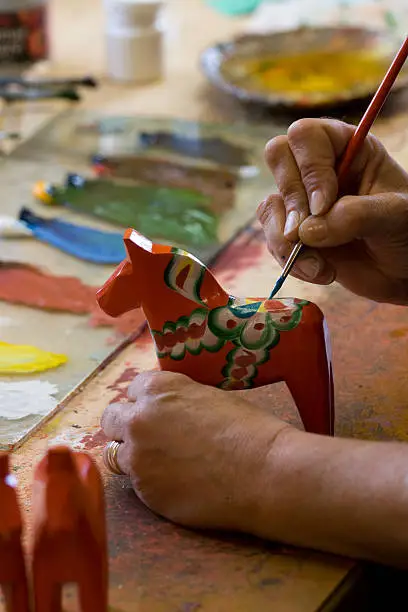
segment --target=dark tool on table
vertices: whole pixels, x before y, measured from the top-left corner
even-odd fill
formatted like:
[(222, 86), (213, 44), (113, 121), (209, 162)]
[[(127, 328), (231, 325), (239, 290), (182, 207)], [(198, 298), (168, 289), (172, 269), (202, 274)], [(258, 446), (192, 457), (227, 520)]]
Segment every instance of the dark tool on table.
[(22, 137), (21, 136), (18, 132), (9, 132), (4, 130), (0, 130), (0, 141), (5, 140), (18, 140)]
[(80, 96), (76, 89), (82, 87), (95, 88), (99, 85), (94, 78), (89, 76), (78, 78), (49, 78), (32, 80), (17, 76), (0, 77), (0, 98), (7, 102), (13, 102), (52, 99), (62, 99), (74, 102), (80, 101)]
[(48, 88), (16, 89), (12, 89), (0, 86), (0, 99), (9, 103), (14, 102), (40, 100), (60, 99), (75, 102), (80, 101), (80, 96), (74, 88), (68, 89)]
[[(350, 140), (347, 147), (338, 169), (338, 182), (341, 186), (357, 154), (360, 150), (374, 122), (381, 110), (408, 56), (408, 36), (407, 36), (377, 91), (372, 100), (367, 110)], [(292, 251), (283, 270), (272, 291), (269, 299), (273, 298), (281, 288), (304, 246), (300, 240), (295, 246)]]
[[(13, 103), (18, 102), (23, 102), (47, 100), (65, 100), (69, 102), (78, 102), (82, 99), (77, 90), (81, 87), (94, 88), (98, 87), (98, 81), (91, 76), (87, 76), (78, 78), (36, 78), (31, 79), (18, 76), (0, 76), (0, 99), (10, 108)], [(14, 130), (2, 130), (0, 133), (0, 141), (15, 140), (20, 138), (20, 134)], [(4, 153), (1, 149), (0, 155)]]
[(36, 88), (34, 89), (59, 87), (65, 89), (78, 87), (97, 88), (98, 84), (97, 80), (90, 76), (78, 78), (56, 78), (34, 79), (29, 79), (17, 76), (0, 77), (0, 87), (6, 87), (14, 85), (23, 88)]

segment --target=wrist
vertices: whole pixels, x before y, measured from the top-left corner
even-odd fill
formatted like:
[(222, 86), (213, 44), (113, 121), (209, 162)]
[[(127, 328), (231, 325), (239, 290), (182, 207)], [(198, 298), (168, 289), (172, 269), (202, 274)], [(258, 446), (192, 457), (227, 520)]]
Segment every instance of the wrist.
[(284, 440), (291, 444), (293, 435), (301, 433), (295, 428), (271, 415), (266, 414), (249, 428), (250, 436), (245, 453), (245, 457), (241, 462), (242, 470), (236, 473), (237, 508), (235, 508), (235, 517), (239, 523), (234, 525), (234, 529), (269, 539), (273, 537), (271, 530), (275, 509), (279, 504), (275, 503), (279, 498), (279, 492), (273, 484), (278, 480), (279, 462), (274, 459), (274, 449)]

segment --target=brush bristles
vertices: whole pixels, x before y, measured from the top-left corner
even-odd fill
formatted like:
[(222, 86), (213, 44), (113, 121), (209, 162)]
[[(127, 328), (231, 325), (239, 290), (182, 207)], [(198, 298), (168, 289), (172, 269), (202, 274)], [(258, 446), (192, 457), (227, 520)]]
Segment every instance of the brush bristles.
[(278, 292), (281, 288), (283, 284), (285, 279), (281, 276), (277, 281), (269, 297), (269, 299), (272, 299)]

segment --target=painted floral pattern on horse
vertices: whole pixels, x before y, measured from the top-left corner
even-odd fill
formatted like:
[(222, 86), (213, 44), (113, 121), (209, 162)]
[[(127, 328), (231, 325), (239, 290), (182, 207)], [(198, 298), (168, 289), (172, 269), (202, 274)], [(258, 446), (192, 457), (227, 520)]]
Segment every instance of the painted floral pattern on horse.
[(225, 366), (220, 373), (222, 378), (218, 386), (227, 390), (251, 388), (258, 371), (258, 366), (269, 360), (271, 349), (278, 344), (281, 332), (289, 331), (298, 326), (301, 320), (303, 307), (308, 301), (293, 299), (271, 300), (264, 301), (247, 299), (231, 298), (228, 305), (215, 308), (211, 310), (204, 308), (195, 309), (190, 316), (184, 316), (173, 322), (169, 321), (165, 323), (162, 330), (152, 330), (157, 352), (159, 358), (166, 357), (176, 360), (183, 360), (187, 353), (198, 355), (202, 351), (217, 352), (229, 342), (234, 346), (227, 355)]
[(155, 342), (157, 355), (160, 358), (167, 356), (176, 360), (180, 360), (184, 358), (187, 352), (193, 355), (198, 355), (204, 349), (210, 352), (216, 352), (220, 350), (225, 343), (224, 339), (213, 334), (208, 325), (208, 318), (209, 310), (200, 308), (193, 311), (191, 315), (181, 317), (175, 322), (166, 322), (163, 327), (162, 331), (151, 330)]

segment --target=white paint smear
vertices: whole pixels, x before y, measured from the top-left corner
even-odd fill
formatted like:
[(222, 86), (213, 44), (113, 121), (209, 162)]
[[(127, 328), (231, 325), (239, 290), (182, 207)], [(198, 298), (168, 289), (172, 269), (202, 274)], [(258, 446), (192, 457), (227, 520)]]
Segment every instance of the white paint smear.
[(12, 217), (4, 216), (0, 216), (0, 237), (11, 238), (16, 238), (28, 236), (31, 236), (32, 234), (31, 230), (23, 223)]
[(8, 317), (1, 317), (0, 315), (0, 327), (4, 327), (7, 328), (16, 325), (12, 319)]
[(57, 401), (54, 396), (58, 390), (57, 386), (46, 381), (30, 380), (32, 381), (4, 382), (0, 382), (0, 418), (12, 420), (18, 420), (26, 417), (35, 415), (44, 416), (51, 412), (57, 405)]

